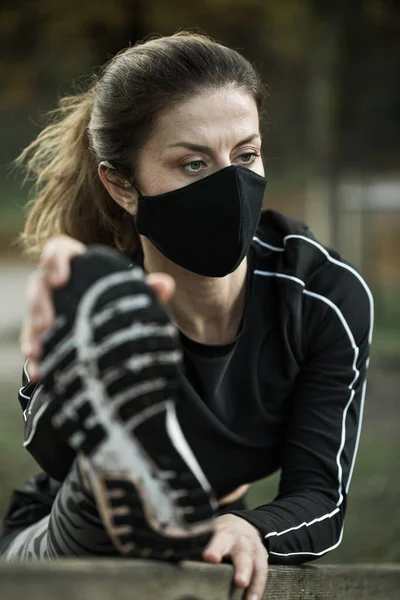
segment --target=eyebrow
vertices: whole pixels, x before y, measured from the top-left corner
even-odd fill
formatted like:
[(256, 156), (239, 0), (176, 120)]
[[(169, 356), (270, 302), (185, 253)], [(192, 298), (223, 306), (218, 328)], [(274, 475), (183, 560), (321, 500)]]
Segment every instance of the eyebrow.
[[(193, 151), (206, 152), (212, 152), (212, 150), (209, 146), (203, 145), (194, 144), (189, 142), (184, 141), (180, 141), (180, 142), (169, 144), (167, 148), (178, 147), (182, 147), (187, 148)], [(235, 149), (243, 145), (252, 141), (257, 138), (261, 137), (259, 133), (254, 133), (239, 142), (235, 145), (233, 149)]]

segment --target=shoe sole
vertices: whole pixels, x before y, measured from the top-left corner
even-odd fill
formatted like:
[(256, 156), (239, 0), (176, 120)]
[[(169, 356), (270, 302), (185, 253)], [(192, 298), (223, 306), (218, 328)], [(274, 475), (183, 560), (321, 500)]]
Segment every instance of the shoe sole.
[(119, 255), (96, 249), (72, 260), (70, 284), (53, 294), (57, 318), (54, 328), (44, 337), (44, 353), (40, 368), (41, 379), (50, 399), (48, 406), (52, 424), (62, 438), (77, 454), (82, 455), (81, 464), (92, 490), (105, 527), (118, 550), (123, 554), (175, 559), (198, 554), (210, 539), (213, 517), (216, 507), (209, 484), (183, 435), (176, 416), (174, 399), (181, 356), (176, 330), (144, 280), (143, 271), (137, 267), (128, 268)]

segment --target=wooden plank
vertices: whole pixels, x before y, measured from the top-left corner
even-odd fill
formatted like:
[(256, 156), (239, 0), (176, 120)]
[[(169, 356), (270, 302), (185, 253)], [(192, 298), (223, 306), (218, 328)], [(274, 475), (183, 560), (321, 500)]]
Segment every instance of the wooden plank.
[[(54, 561), (34, 561), (23, 563), (10, 563), (0, 562), (0, 600), (89, 600), (241, 600), (243, 593), (239, 590), (231, 590), (232, 567), (225, 565), (211, 565), (194, 562), (188, 562), (176, 565), (154, 561), (114, 559), (59, 559)], [(328, 566), (318, 566), (287, 567), (271, 566), (264, 600), (400, 600), (400, 565), (376, 565)]]

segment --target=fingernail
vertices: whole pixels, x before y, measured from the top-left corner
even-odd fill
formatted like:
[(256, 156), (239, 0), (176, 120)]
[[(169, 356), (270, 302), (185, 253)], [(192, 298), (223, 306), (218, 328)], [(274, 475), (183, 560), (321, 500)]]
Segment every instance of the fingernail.
[(244, 571), (245, 572), (240, 572), (238, 575), (238, 579), (241, 583), (246, 584), (247, 584), (248, 580), (248, 573)]
[(218, 560), (220, 558), (218, 554), (214, 552), (206, 552), (207, 556), (212, 559)]
[(259, 600), (259, 598), (257, 594), (252, 594), (249, 599), (250, 600)]
[(39, 358), (41, 353), (41, 348), (39, 343), (35, 341), (29, 343), (28, 353), (27, 351), (25, 355), (35, 360)]

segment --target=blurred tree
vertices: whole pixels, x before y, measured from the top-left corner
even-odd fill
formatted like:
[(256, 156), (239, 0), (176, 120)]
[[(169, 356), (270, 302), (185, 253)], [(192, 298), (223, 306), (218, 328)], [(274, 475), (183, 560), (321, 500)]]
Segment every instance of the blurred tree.
[(122, 48), (128, 46), (129, 40), (143, 37), (147, 32), (143, 20), (145, 9), (145, 0), (113, 0), (112, 5), (94, 0), (26, 0), (20, 0), (15, 3), (2, 4), (0, 15), (0, 80), (4, 82), (0, 102), (0, 111), (13, 110), (42, 103), (61, 85), (70, 85), (71, 80), (91, 71), (94, 64), (106, 62), (107, 52), (113, 54)]
[(397, 109), (400, 97), (400, 82), (396, 75), (400, 54), (400, 20), (396, 0), (338, 0), (334, 3), (322, 0), (205, 0), (194, 5), (183, 0), (115, 0), (111, 3), (101, 3), (96, 0), (3, 0), (0, 10), (0, 78), (2, 85), (0, 112), (8, 117), (19, 110), (33, 114), (54, 105), (55, 90), (62, 94), (69, 89), (71, 81), (91, 72), (93, 66), (103, 64), (110, 55), (152, 32), (170, 34), (179, 29), (191, 27), (204, 29), (215, 38), (241, 50), (255, 63), (272, 89), (269, 105), (270, 120), (266, 142), (266, 159), (273, 160), (275, 170), (287, 173), (289, 169), (301, 172), (310, 169), (310, 159), (325, 157), (326, 162), (346, 163), (347, 167), (358, 169), (372, 164), (378, 168), (396, 164), (395, 151), (400, 120)]

